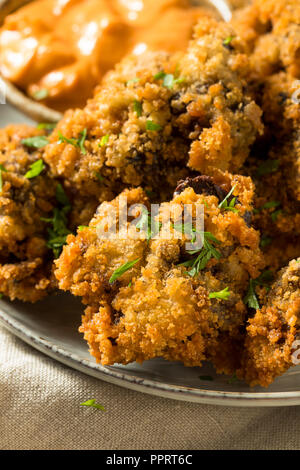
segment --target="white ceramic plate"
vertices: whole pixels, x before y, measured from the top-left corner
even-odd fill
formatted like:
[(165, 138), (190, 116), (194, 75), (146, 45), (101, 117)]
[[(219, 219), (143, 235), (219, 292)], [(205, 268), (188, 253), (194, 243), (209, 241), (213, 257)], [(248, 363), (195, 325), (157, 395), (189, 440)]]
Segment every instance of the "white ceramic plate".
[[(96, 364), (94, 360), (89, 354), (87, 345), (77, 330), (79, 325), (83, 308), (79, 300), (67, 294), (59, 293), (33, 305), (19, 302), (0, 301), (0, 323), (17, 336), (33, 347), (64, 364), (96, 378), (131, 389), (159, 396), (181, 400), (230, 406), (287, 406), (300, 404), (300, 366), (293, 368), (277, 380), (266, 390), (259, 388), (252, 389), (240, 382), (231, 383), (228, 377), (216, 375), (211, 365), (207, 364), (201, 368), (186, 368), (178, 363), (172, 363), (159, 359), (146, 362), (142, 365), (134, 364), (126, 366), (118, 365), (111, 367), (106, 367)], [(0, 127), (13, 122), (31, 122), (8, 105), (0, 105)], [(210, 376), (213, 380), (201, 380), (202, 376)]]

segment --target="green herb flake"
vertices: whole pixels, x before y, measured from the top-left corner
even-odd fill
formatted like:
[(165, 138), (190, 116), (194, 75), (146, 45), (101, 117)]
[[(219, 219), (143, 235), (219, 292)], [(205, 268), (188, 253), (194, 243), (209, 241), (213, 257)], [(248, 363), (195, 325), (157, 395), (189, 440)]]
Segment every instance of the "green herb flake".
[(131, 84), (137, 83), (141, 80), (139, 78), (135, 78), (130, 80), (129, 79), (126, 83), (126, 87), (127, 86)]
[(44, 136), (34, 136), (36, 137), (32, 137), (24, 139), (21, 140), (22, 145), (32, 148), (40, 149), (47, 145), (49, 143), (48, 139)]
[(85, 143), (87, 133), (87, 129), (85, 128), (84, 130), (79, 133), (79, 137), (78, 139), (72, 138), (68, 138), (62, 135), (61, 131), (58, 131), (59, 140), (58, 141), (59, 144), (63, 143), (67, 143), (81, 150), (81, 151), (84, 155), (86, 154)]
[(284, 212), (282, 211), (284, 210), (280, 209), (276, 211), (271, 214), (271, 218), (273, 222), (276, 222), (278, 217)]
[(265, 175), (273, 173), (277, 171), (279, 167), (279, 160), (272, 159), (264, 161), (258, 168), (257, 171), (257, 176), (260, 177), (261, 177)]
[(223, 45), (227, 46), (228, 45), (231, 43), (235, 36), (229, 36), (223, 41)]
[(41, 89), (35, 92), (32, 96), (35, 100), (39, 101), (43, 100), (49, 96), (49, 90), (45, 88), (43, 89)]
[(3, 297), (3, 294), (1, 292), (0, 294), (0, 299), (4, 298)]
[(208, 375), (202, 375), (204, 376), (199, 376), (199, 379), (203, 381), (212, 381), (214, 380), (212, 376)]
[(218, 292), (212, 292), (209, 294), (209, 298), (211, 299), (215, 299), (228, 300), (231, 294), (228, 287), (226, 287), (226, 288)]
[[(179, 266), (183, 266), (187, 268), (191, 268), (187, 273), (189, 276), (194, 277), (202, 270), (206, 268), (207, 263), (213, 258), (219, 260), (222, 256), (220, 252), (213, 246), (213, 243), (220, 244), (220, 241), (215, 238), (210, 232), (202, 232), (198, 234), (202, 237), (203, 243), (203, 247), (199, 250), (192, 251), (188, 251), (188, 254), (192, 255), (196, 254), (197, 256), (193, 259), (187, 261), (183, 263), (179, 264)], [(196, 239), (194, 237), (193, 241)]]
[(250, 279), (249, 286), (247, 293), (244, 299), (244, 303), (249, 307), (257, 310), (261, 308), (260, 307), (257, 297), (256, 292), (256, 286), (260, 286), (264, 287), (269, 290), (270, 289), (269, 285), (270, 283), (274, 278), (272, 271), (268, 270), (265, 270), (259, 277), (255, 279)]
[(142, 112), (142, 103), (137, 100), (134, 100), (134, 110), (139, 118), (140, 116), (141, 118)]
[(0, 192), (2, 192), (3, 188), (3, 183), (2, 172), (7, 172), (7, 171), (1, 163), (0, 166)]
[(40, 123), (37, 125), (37, 129), (42, 130), (46, 130), (50, 131), (54, 129), (57, 125), (57, 123)]
[(228, 204), (228, 201), (229, 199), (232, 195), (236, 187), (237, 186), (234, 186), (227, 195), (224, 199), (219, 205), (218, 207), (221, 209), (231, 211), (235, 213), (238, 213), (238, 209), (235, 208), (235, 206), (237, 198), (235, 197), (234, 196)]
[(59, 182), (56, 187), (56, 198), (58, 202), (64, 206), (71, 206), (70, 201), (65, 192), (61, 184)]
[(141, 258), (138, 258), (138, 259), (128, 262), (124, 264), (114, 271), (112, 275), (109, 280), (110, 285), (111, 284), (113, 283), (129, 270), (140, 261)]
[(162, 129), (162, 128), (159, 124), (155, 123), (151, 120), (147, 120), (146, 125), (146, 129), (150, 131), (158, 131)]
[(233, 384), (239, 381), (239, 380), (236, 375), (236, 373), (234, 373), (231, 378), (228, 379), (227, 383), (229, 384)]
[(108, 144), (109, 140), (109, 136), (110, 137), (108, 134), (102, 137), (100, 142), (99, 147), (104, 147)]
[(53, 251), (55, 258), (58, 258), (60, 255), (63, 247), (66, 243), (67, 236), (72, 233), (67, 227), (68, 221), (68, 215), (71, 209), (71, 206), (68, 198), (63, 189), (62, 185), (58, 184), (56, 188), (56, 199), (63, 207), (54, 209), (52, 218), (41, 218), (41, 220), (52, 225), (52, 228), (48, 228), (48, 236), (47, 247)]
[(95, 399), (90, 399), (92, 400), (87, 400), (86, 402), (80, 403), (80, 406), (84, 406), (94, 408), (102, 411), (106, 411), (103, 405), (99, 404), (97, 404)]
[(40, 175), (43, 170), (45, 169), (45, 165), (43, 160), (41, 159), (37, 160), (37, 161), (30, 165), (30, 170), (25, 174), (25, 178), (31, 179)]
[(160, 80), (165, 78), (166, 74), (164, 71), (162, 71), (158, 72), (157, 74), (155, 74), (153, 78), (155, 79), (153, 80)]

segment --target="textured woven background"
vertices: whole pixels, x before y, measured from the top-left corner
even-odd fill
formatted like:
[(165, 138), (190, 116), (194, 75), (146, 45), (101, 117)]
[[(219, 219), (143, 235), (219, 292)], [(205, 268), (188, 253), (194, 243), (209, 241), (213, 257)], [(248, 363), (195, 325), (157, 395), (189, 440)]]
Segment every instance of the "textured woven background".
[[(126, 390), (88, 377), (61, 365), (39, 353), (1, 328), (0, 330), (0, 449), (105, 449), (112, 450), (135, 449), (168, 449), (172, 450), (219, 449), (300, 449), (300, 431), (299, 427), (300, 407), (254, 409), (217, 407), (192, 404), (157, 398)], [(106, 408), (106, 412), (80, 407), (79, 403), (93, 397)]]

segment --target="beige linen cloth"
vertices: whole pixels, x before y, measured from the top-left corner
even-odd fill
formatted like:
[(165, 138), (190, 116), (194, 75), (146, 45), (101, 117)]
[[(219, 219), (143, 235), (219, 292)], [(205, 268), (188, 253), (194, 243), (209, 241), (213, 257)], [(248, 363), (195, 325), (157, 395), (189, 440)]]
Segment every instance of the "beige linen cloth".
[[(69, 368), (63, 366), (31, 348), (0, 327), (0, 449), (15, 449), (20, 450), (39, 449), (48, 450), (61, 449), (74, 450), (95, 449), (120, 450), (129, 449), (140, 450), (153, 449), (186, 450), (207, 449), (212, 450), (227, 449), (300, 449), (300, 407), (284, 408), (235, 408), (211, 406), (181, 402), (154, 397), (124, 389), (89, 377)], [(95, 397), (97, 401), (105, 406), (106, 412), (79, 406), (81, 402)]]

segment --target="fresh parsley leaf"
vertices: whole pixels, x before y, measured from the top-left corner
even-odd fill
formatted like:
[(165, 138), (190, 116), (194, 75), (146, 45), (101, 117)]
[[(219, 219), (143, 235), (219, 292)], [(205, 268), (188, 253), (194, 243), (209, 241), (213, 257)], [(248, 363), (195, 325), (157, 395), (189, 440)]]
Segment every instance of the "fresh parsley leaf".
[(162, 225), (161, 222), (160, 222), (156, 220), (152, 220), (151, 215), (146, 209), (143, 209), (138, 222), (135, 227), (142, 231), (146, 232), (146, 238), (148, 242), (149, 242), (151, 238), (152, 238), (158, 234), (160, 230)]
[(127, 86), (134, 83), (137, 83), (141, 80), (139, 78), (135, 78), (130, 80), (129, 79), (126, 83), (126, 87)]
[(228, 45), (231, 43), (235, 36), (229, 36), (223, 41), (223, 45), (227, 46)]
[(226, 288), (218, 292), (212, 292), (209, 294), (209, 298), (211, 299), (215, 299), (228, 300), (231, 294), (228, 287), (226, 287)]
[(234, 373), (231, 378), (228, 379), (227, 383), (229, 384), (233, 384), (239, 381), (239, 380), (236, 375), (236, 373)]
[(257, 176), (260, 177), (261, 177), (265, 175), (273, 173), (277, 171), (279, 167), (279, 160), (272, 159), (264, 161), (258, 168), (257, 171)]
[(205, 381), (212, 381), (214, 380), (212, 376), (208, 375), (202, 375), (204, 376), (199, 376), (199, 379)]
[(71, 206), (68, 198), (60, 184), (58, 184), (56, 188), (56, 196), (57, 200), (63, 207), (54, 209), (52, 218), (41, 218), (41, 220), (52, 225), (52, 228), (48, 228), (48, 236), (47, 247), (53, 251), (55, 258), (58, 258), (60, 255), (63, 247), (66, 243), (67, 236), (72, 233), (67, 227), (68, 221), (68, 214), (71, 210)]
[(221, 242), (215, 238), (210, 232), (202, 232), (198, 234), (202, 237), (203, 243), (203, 247), (199, 250), (192, 251), (188, 251), (188, 254), (194, 254), (199, 255), (192, 259), (180, 264), (179, 266), (183, 266), (191, 269), (186, 273), (194, 278), (200, 271), (204, 269), (212, 257), (218, 260), (222, 257), (221, 253), (214, 247), (212, 243), (218, 244)]
[(106, 146), (109, 140), (109, 136), (110, 137), (108, 134), (102, 137), (100, 142), (99, 147), (103, 147)]
[(162, 128), (159, 124), (155, 123), (151, 120), (147, 120), (146, 125), (146, 129), (150, 131), (158, 131), (162, 129)]
[(257, 310), (261, 307), (260, 306), (257, 298), (255, 289), (256, 287), (255, 281), (252, 279), (250, 279), (249, 286), (247, 293), (244, 299), (244, 303), (250, 308)]
[(37, 176), (44, 170), (45, 166), (44, 161), (41, 159), (37, 160), (37, 161), (30, 165), (30, 170), (25, 174), (25, 178), (31, 179)]
[(65, 192), (61, 184), (59, 182), (56, 187), (56, 198), (58, 202), (64, 206), (71, 206), (70, 201)]
[(236, 187), (237, 186), (233, 186), (229, 193), (227, 195), (224, 199), (219, 205), (218, 207), (221, 209), (228, 210), (233, 212), (238, 213), (238, 209), (235, 208), (235, 206), (237, 198), (235, 197), (233, 197), (231, 201), (228, 204), (228, 200), (232, 195)]
[(59, 144), (64, 143), (68, 143), (81, 150), (81, 151), (85, 156), (86, 152), (85, 145), (85, 141), (87, 133), (87, 129), (85, 128), (84, 130), (79, 133), (79, 137), (78, 139), (72, 138), (68, 138), (62, 135), (61, 131), (58, 131), (59, 140), (58, 141)]
[(165, 75), (166, 75), (164, 71), (162, 71), (158, 72), (157, 74), (155, 74), (153, 78), (155, 79), (153, 80), (157, 80), (164, 79)]
[(49, 95), (49, 90), (45, 88), (37, 91), (32, 95), (35, 100), (39, 101), (44, 99), (48, 97)]
[(276, 221), (279, 215), (283, 213), (283, 211), (284, 210), (280, 209), (276, 211), (271, 214), (271, 218), (273, 222), (277, 222)]
[(134, 110), (139, 118), (140, 116), (141, 118), (142, 112), (142, 103), (137, 100), (134, 100)]
[(57, 125), (57, 123), (40, 123), (37, 125), (37, 129), (44, 130), (50, 130), (48, 131), (55, 129), (55, 128)]
[(22, 145), (32, 148), (36, 148), (37, 149), (42, 148), (48, 144), (49, 143), (48, 139), (44, 136), (34, 136), (36, 137), (32, 137), (24, 139), (21, 140)]
[(244, 299), (244, 303), (249, 306), (247, 307), (253, 308), (257, 310), (261, 308), (260, 307), (257, 297), (256, 292), (256, 287), (258, 286), (262, 286), (268, 288), (266, 289), (270, 289), (269, 284), (273, 279), (274, 277), (272, 271), (268, 270), (265, 270), (259, 277), (255, 279), (250, 279), (249, 286), (247, 293)]
[(1, 163), (0, 166), (0, 192), (2, 192), (3, 188), (3, 183), (2, 172), (7, 172), (7, 171)]
[(184, 82), (185, 80), (183, 77), (179, 78), (181, 77), (175, 78), (176, 77), (172, 74), (166, 74), (166, 73), (162, 71), (155, 75), (154, 78), (156, 80), (163, 80), (163, 86), (167, 88), (172, 89), (176, 83), (177, 84)]
[(136, 264), (140, 261), (141, 257), (137, 259), (126, 263), (121, 266), (117, 269), (116, 269), (112, 275), (109, 280), (110, 285), (111, 284), (117, 280), (119, 278), (125, 273), (129, 270)]
[(79, 406), (83, 406), (95, 408), (102, 411), (106, 411), (102, 404), (97, 404), (95, 399), (92, 399), (87, 401), (79, 404), (81, 405)]

